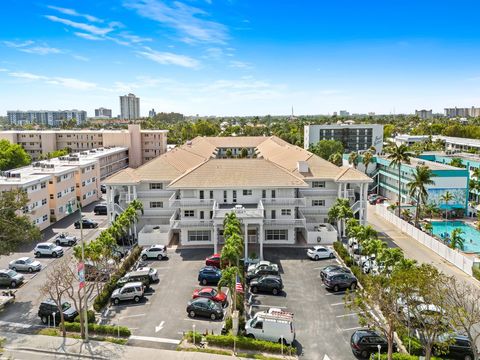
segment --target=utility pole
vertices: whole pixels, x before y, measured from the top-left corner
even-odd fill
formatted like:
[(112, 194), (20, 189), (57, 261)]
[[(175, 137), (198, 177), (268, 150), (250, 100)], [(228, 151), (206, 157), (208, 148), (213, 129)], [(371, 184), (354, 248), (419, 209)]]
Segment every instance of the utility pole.
[(83, 232), (82, 211), (81, 202), (78, 200), (77, 205), (79, 212), (80, 235), (81, 247), (81, 251), (82, 275), (79, 271), (80, 285), (79, 285), (83, 290), (83, 309), (80, 311), (83, 311), (84, 323), (84, 332), (85, 336), (84, 341), (86, 343), (90, 342), (89, 341), (88, 329), (87, 302), (84, 269), (85, 269), (84, 239)]

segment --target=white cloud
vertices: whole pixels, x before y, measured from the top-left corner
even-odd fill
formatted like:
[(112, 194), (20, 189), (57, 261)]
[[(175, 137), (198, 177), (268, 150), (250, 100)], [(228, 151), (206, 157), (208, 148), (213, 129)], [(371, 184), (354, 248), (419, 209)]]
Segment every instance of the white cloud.
[(203, 19), (209, 15), (204, 10), (190, 6), (178, 1), (176, 1), (170, 6), (159, 0), (126, 0), (125, 6), (136, 11), (141, 16), (158, 22), (165, 26), (172, 28), (181, 35), (181, 40), (188, 43), (198, 42), (209, 43), (225, 43), (228, 38), (228, 31), (225, 25), (217, 22)]
[(8, 69), (4, 68), (0, 68), (0, 72), (5, 72), (10, 71)]
[(57, 48), (51, 47), (46, 44), (39, 45), (35, 45), (34, 46), (35, 42), (31, 40), (26, 40), (28, 41), (21, 42), (7, 41), (3, 41), (3, 44), (7, 46), (18, 50), (23, 52), (41, 55), (56, 54), (62, 53), (63, 51)]
[(233, 60), (229, 62), (229, 67), (233, 68), (246, 69), (251, 69), (252, 67), (252, 65), (246, 62), (239, 61)]
[(23, 79), (30, 80), (43, 80), (48, 79), (45, 77), (40, 75), (32, 74), (34, 73), (22, 72), (10, 72), (9, 75), (10, 76)]
[(82, 17), (89, 21), (90, 22), (96, 22), (101, 23), (104, 21), (103, 20), (91, 15), (87, 14), (78, 13), (76, 10), (68, 8), (64, 8), (55, 6), (48, 6), (48, 8), (55, 10), (63, 14), (73, 16)]
[(76, 54), (72, 55), (73, 58), (77, 60), (87, 62), (91, 60), (87, 57), (81, 55), (77, 55)]
[(149, 42), (153, 41), (153, 39), (139, 36), (127, 33), (121, 33), (120, 36), (128, 40), (132, 43), (136, 44), (137, 43)]
[(156, 51), (148, 47), (144, 47), (145, 51), (137, 51), (137, 53), (145, 58), (149, 59), (163, 65), (175, 65), (190, 68), (196, 68), (199, 66), (199, 62), (195, 59), (184, 55), (175, 54), (170, 52), (162, 52)]
[(10, 72), (8, 75), (12, 77), (30, 81), (42, 81), (48, 84), (58, 85), (67, 88), (79, 90), (91, 90), (97, 88), (97, 85), (94, 83), (72, 78), (58, 77), (52, 77), (25, 72)]
[(6, 46), (13, 48), (23, 48), (34, 44), (34, 41), (30, 40), (26, 40), (28, 41), (21, 42), (7, 41), (3, 41), (3, 44)]
[(68, 26), (88, 32), (88, 33), (100, 36), (104, 36), (113, 31), (117, 27), (117, 24), (112, 24), (116, 26), (111, 26), (112, 22), (108, 27), (101, 27), (94, 25), (83, 23), (77, 22), (67, 19), (62, 18), (52, 15), (45, 15), (45, 17), (51, 21), (61, 23)]
[(84, 39), (98, 41), (102, 41), (106, 39), (103, 37), (96, 36), (88, 33), (76, 32), (73, 34)]

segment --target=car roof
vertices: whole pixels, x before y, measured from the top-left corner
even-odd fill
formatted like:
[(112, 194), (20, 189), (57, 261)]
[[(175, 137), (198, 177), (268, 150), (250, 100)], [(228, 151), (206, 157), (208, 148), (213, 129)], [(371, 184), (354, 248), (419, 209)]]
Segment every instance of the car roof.
[(315, 250), (322, 249), (327, 249), (325, 246), (317, 245), (313, 247)]
[(209, 258), (216, 257), (221, 257), (221, 254), (217, 253), (214, 253), (216, 254), (211, 254), (213, 255), (209, 256)]
[(45, 242), (40, 242), (42, 243), (38, 243), (37, 246), (42, 245), (49, 245), (47, 246), (53, 245), (53, 243)]
[(125, 274), (129, 276), (147, 275), (149, 274), (149, 270), (147, 269), (138, 269), (134, 271), (129, 272), (129, 273)]
[(129, 282), (131, 283), (127, 283), (122, 287), (130, 287), (143, 286), (142, 282)]
[(200, 271), (209, 270), (218, 271), (220, 270), (213, 266), (206, 266), (204, 268), (203, 266), (200, 270)]
[(209, 303), (213, 301), (207, 298), (201, 297), (195, 299), (194, 300), (193, 298), (192, 303), (195, 302), (202, 302)]
[(17, 259), (14, 261), (22, 260), (26, 261), (27, 259), (28, 261), (29, 257), (21, 257)]
[(201, 291), (211, 292), (213, 289), (212, 287), (205, 287), (197, 290), (200, 292)]
[(10, 271), (10, 269), (0, 269), (0, 273), (6, 273)]
[(281, 280), (281, 279), (280, 275), (278, 275), (268, 274), (261, 277), (262, 278), (272, 278), (277, 280)]
[(373, 330), (369, 329), (359, 329), (355, 331), (354, 334), (357, 334), (361, 336), (370, 336), (374, 335), (377, 336), (381, 336), (378, 333)]

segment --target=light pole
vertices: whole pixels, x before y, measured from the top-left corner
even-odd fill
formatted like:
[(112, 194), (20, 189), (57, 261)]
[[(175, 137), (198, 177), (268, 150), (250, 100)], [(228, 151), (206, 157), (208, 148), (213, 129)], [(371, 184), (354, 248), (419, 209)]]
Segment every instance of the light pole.
[(192, 335), (193, 342), (194, 347), (195, 345), (195, 336), (196, 338), (195, 329), (196, 325), (194, 324), (192, 325), (193, 329), (193, 337)]
[(378, 351), (378, 360), (382, 359), (381, 358), (381, 345), (379, 344), (377, 345)]
[(55, 319), (56, 313), (55, 312), (52, 313), (53, 317), (53, 326), (55, 329), (56, 325)]

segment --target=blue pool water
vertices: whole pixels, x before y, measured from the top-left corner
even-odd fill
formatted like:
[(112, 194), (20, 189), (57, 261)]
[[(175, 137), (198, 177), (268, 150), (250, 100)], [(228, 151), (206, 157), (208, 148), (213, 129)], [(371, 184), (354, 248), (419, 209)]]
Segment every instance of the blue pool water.
[(451, 234), (454, 228), (461, 228), (463, 231), (462, 237), (465, 241), (464, 242), (464, 251), (469, 252), (480, 253), (480, 231), (473, 227), (468, 225), (461, 221), (432, 221), (431, 223), (433, 228), (432, 231), (435, 236), (441, 237), (441, 234), (446, 233)]

